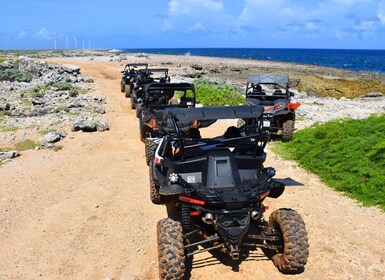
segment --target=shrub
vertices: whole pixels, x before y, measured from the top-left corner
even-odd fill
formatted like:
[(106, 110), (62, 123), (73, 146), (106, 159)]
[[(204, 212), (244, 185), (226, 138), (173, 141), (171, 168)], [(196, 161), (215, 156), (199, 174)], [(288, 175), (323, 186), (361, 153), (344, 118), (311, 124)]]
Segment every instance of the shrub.
[(364, 120), (355, 120), (349, 119), (332, 121), (328, 123), (297, 131), (293, 141), (285, 143), (276, 143), (274, 150), (287, 158), (297, 160), (302, 167), (320, 176), (323, 181), (328, 185), (340, 191), (342, 191), (366, 205), (377, 205), (385, 210), (385, 191), (384, 187), (385, 177), (385, 133), (385, 115), (372, 116)]
[(62, 83), (57, 83), (56, 86), (57, 89), (61, 91), (65, 91), (70, 90), (73, 88), (72, 84), (68, 82), (60, 82)]
[(0, 81), (12, 81), (25, 82), (29, 82), (32, 80), (32, 76), (28, 74), (22, 72), (17, 69), (7, 69), (5, 70), (0, 72)]
[(197, 98), (197, 103), (201, 103), (201, 104), (210, 106), (215, 105), (236, 105), (243, 104), (245, 100), (244, 96), (240, 95), (236, 90), (234, 86), (224, 83), (220, 83), (208, 80), (209, 79), (198, 79), (193, 81), (194, 85), (195, 85)]
[(15, 149), (19, 151), (23, 151), (33, 149), (38, 146), (39, 148), (40, 146), (40, 145), (29, 139), (27, 139), (23, 141), (18, 143), (15, 145)]

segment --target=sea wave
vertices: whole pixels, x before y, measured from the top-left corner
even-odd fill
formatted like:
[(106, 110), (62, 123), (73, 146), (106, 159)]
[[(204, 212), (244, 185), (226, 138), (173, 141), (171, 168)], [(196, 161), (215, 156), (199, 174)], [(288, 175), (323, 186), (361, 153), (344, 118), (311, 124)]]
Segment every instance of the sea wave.
[(124, 52), (124, 50), (118, 49), (114, 49), (116, 48), (109, 50), (109, 52), (114, 53), (119, 53)]

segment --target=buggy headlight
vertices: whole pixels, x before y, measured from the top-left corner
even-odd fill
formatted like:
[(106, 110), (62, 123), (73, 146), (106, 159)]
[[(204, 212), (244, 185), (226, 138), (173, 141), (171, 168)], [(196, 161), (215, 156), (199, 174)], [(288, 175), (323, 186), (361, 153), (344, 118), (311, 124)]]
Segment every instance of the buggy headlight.
[(178, 175), (176, 173), (172, 173), (171, 175), (170, 173), (169, 180), (172, 184), (174, 184), (178, 182)]

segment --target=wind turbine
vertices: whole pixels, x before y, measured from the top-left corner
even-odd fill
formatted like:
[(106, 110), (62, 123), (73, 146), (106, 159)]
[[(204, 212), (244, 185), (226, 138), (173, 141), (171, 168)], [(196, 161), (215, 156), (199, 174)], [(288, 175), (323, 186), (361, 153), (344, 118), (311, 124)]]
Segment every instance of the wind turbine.
[(56, 32), (54, 32), (54, 49), (56, 50), (57, 49), (56, 40)]
[(69, 38), (67, 34), (65, 40), (66, 38), (66, 49), (68, 49)]
[(77, 49), (77, 39), (78, 38), (74, 37), (75, 45), (75, 49)]
[(85, 42), (83, 38), (82, 43), (82, 47), (84, 50), (85, 46)]
[(89, 39), (88, 41), (88, 46), (89, 50), (91, 48), (91, 44)]

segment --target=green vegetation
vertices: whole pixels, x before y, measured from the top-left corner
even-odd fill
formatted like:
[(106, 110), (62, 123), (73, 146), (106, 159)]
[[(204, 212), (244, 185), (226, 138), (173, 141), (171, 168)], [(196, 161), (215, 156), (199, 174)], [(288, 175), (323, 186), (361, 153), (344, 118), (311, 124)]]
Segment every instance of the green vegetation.
[(32, 90), (31, 97), (34, 98), (40, 97), (38, 98), (44, 97), (45, 93), (47, 89), (47, 86), (45, 85), (39, 85), (35, 86)]
[(358, 120), (346, 119), (333, 121), (296, 132), (293, 141), (284, 143), (275, 143), (273, 149), (287, 159), (292, 159), (298, 161), (301, 166), (310, 171), (319, 175), (324, 182), (337, 190), (342, 191), (361, 202), (366, 206), (376, 205), (385, 210), (385, 115), (376, 115), (363, 120)]
[(197, 98), (197, 103), (210, 106), (215, 105), (237, 105), (245, 103), (245, 98), (237, 92), (234, 86), (224, 83), (220, 83), (208, 80), (209, 79), (198, 79), (193, 81), (194, 85), (195, 85)]
[(73, 89), (73, 85), (71, 83), (67, 82), (60, 82), (62, 83), (58, 83), (55, 85), (58, 90), (63, 91), (69, 90)]
[(33, 141), (29, 139), (27, 139), (23, 141), (18, 143), (15, 145), (15, 149), (18, 151), (23, 151), (33, 149), (35, 149), (35, 147), (41, 147), (40, 144), (36, 143)]
[(32, 76), (28, 74), (22, 72), (17, 69), (7, 69), (5, 70), (0, 72), (0, 81), (12, 81), (25, 82), (29, 82), (32, 80)]
[(13, 150), (11, 149), (13, 148), (6, 147), (2, 148), (4, 147), (0, 147), (0, 152), (5, 152)]
[(18, 127), (14, 126), (0, 126), (0, 132), (7, 132), (14, 131), (18, 130)]
[(0, 111), (0, 117), (6, 116), (10, 116), (12, 113), (12, 111), (10, 110), (6, 111)]
[(8, 60), (8, 59), (1, 57), (0, 58), (0, 63), (1, 63)]

